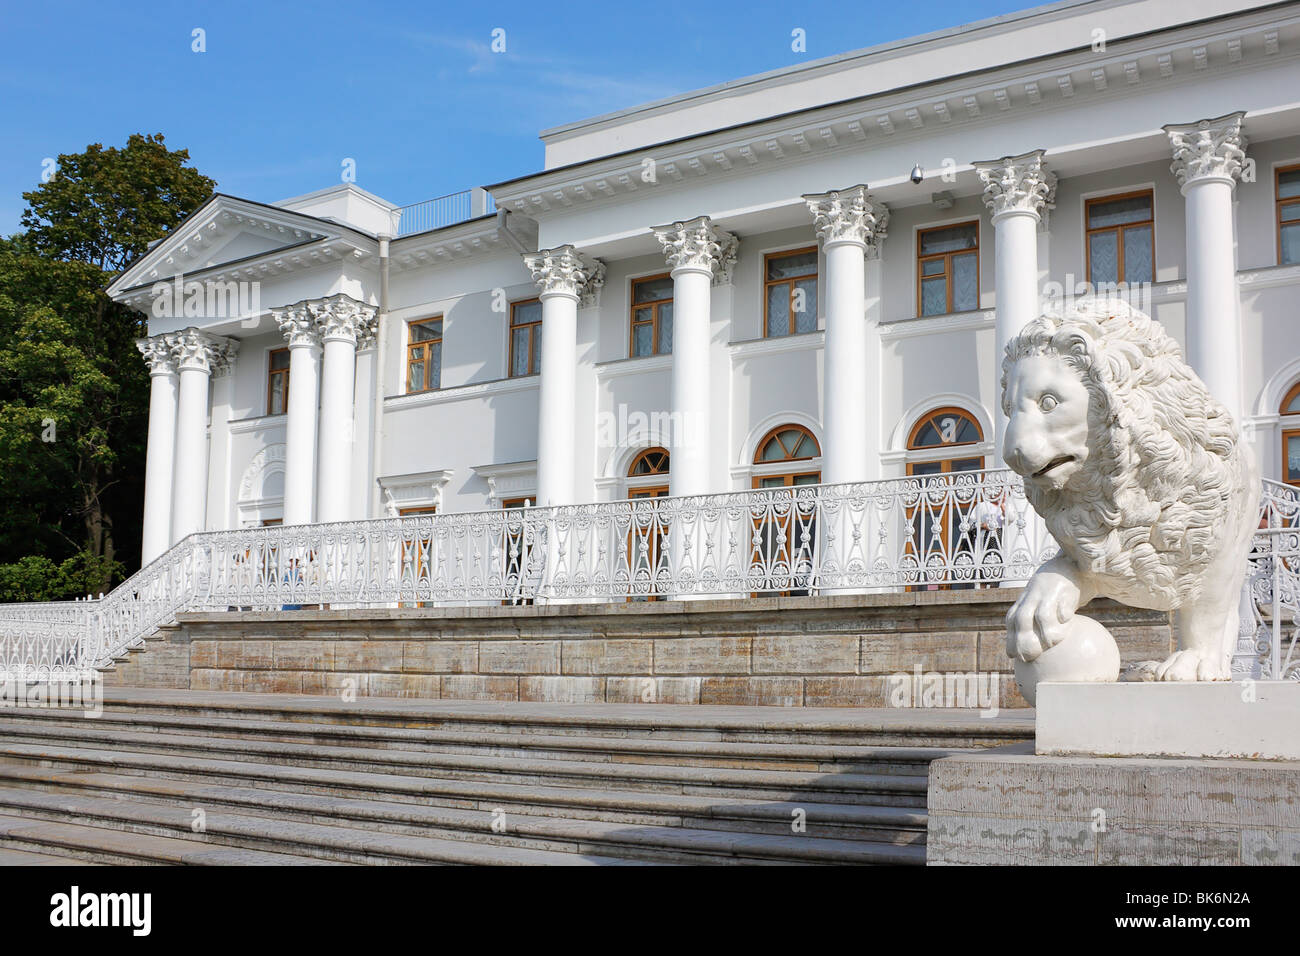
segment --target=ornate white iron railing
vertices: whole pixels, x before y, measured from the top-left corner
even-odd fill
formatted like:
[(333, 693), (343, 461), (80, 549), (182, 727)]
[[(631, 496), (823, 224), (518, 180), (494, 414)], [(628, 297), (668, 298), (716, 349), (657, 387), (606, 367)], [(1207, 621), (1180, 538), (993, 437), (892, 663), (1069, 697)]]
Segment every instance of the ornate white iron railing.
[[(849, 484), (777, 488), (684, 498), (648, 498), (582, 505), (413, 516), (315, 525), (258, 527), (192, 535), (98, 601), (0, 605), (0, 673), (48, 680), (64, 670), (103, 667), (185, 610), (290, 609), (306, 606), (355, 607), (516, 603), (526, 601), (601, 601), (673, 597), (885, 591), (903, 588), (976, 588), (1022, 583), (1056, 547), (1025, 499), (1019, 477), (1003, 469)], [(1265, 489), (1265, 521), (1281, 528), (1300, 524), (1300, 497), (1280, 486)], [(1256, 661), (1260, 624), (1255, 620), (1242, 654)], [(1270, 574), (1294, 575), (1298, 561), (1272, 561)], [(1263, 567), (1258, 551), (1252, 557), (1252, 589)], [(1295, 595), (1290, 584), (1270, 589), (1269, 595)], [(1294, 601), (1281, 613), (1294, 623)]]

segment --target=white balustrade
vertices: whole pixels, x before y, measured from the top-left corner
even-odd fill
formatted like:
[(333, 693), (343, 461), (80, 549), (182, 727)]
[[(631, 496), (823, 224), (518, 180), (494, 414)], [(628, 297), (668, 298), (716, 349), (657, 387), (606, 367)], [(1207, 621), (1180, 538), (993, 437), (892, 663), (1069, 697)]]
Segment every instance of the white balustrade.
[[(990, 587), (1023, 582), (1056, 547), (1028, 506), (1019, 478), (1006, 469), (853, 483), (466, 513), (446, 513), (332, 523), (245, 528), (191, 535), (98, 601), (0, 605), (0, 677), (50, 681), (61, 672), (106, 666), (183, 611), (288, 610), (308, 606), (335, 608), (493, 604), (575, 599), (617, 601), (682, 595), (815, 594), (847, 589), (877, 592), (913, 589)], [(1286, 486), (1265, 482), (1261, 526), (1244, 595), (1254, 614), (1245, 616), (1233, 673), (1250, 677), (1296, 674), (1296, 626), (1300, 611), (1300, 494)]]

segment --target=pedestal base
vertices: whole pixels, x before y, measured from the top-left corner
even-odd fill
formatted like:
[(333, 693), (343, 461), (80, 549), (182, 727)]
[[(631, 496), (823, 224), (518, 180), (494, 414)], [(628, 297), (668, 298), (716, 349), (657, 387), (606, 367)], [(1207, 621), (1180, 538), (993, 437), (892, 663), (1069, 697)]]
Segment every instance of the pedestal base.
[(1300, 682), (1114, 683), (1045, 683), (1038, 686), (1036, 753), (1044, 755), (1208, 757), (1300, 761)]

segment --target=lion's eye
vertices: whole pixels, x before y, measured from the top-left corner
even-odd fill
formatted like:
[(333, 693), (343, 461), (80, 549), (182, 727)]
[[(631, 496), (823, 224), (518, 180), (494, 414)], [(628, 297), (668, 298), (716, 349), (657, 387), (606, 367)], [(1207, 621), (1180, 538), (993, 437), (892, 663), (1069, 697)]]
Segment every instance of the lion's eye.
[(1050, 412), (1057, 406), (1058, 402), (1055, 396), (1049, 394), (1041, 397), (1038, 404), (1042, 411), (1046, 412)]

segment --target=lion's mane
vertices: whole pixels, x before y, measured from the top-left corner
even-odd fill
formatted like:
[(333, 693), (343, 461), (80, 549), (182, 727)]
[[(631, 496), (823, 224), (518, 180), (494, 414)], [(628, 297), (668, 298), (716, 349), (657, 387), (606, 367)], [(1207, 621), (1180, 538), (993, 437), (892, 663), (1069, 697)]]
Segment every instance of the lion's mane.
[(1079, 473), (1061, 490), (1026, 485), (1026, 494), (1057, 540), (1081, 567), (1141, 587), (1174, 608), (1196, 598), (1204, 569), (1226, 542), (1222, 538), (1228, 518), (1244, 493), (1248, 469), (1232, 418), (1183, 360), (1180, 349), (1159, 323), (1120, 300), (1084, 299), (1066, 313), (1047, 313), (1028, 323), (1008, 345), (1002, 368), (1003, 411), (1010, 416), (1006, 387), (1009, 371), (1023, 356), (1054, 354), (1079, 375), (1089, 394), (1089, 454)]

